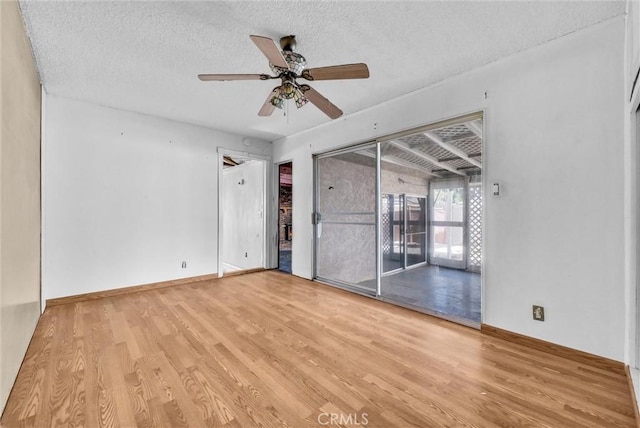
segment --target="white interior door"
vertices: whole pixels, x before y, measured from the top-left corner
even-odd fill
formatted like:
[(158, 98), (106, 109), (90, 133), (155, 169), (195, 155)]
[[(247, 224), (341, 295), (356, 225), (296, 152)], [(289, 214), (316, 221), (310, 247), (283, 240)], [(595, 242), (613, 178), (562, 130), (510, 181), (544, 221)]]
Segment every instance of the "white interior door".
[(252, 160), (234, 167), (224, 170), (224, 187), (223, 212), (225, 225), (223, 230), (224, 266), (224, 272), (264, 267), (264, 192), (265, 188), (264, 177), (264, 162), (259, 160)]
[[(270, 159), (251, 154), (219, 149), (219, 200), (218, 237), (218, 274), (222, 276), (226, 272), (269, 267), (268, 255), (272, 254), (268, 243), (275, 239), (269, 226), (269, 193), (266, 184), (268, 182)], [(234, 162), (228, 162), (223, 166), (225, 157), (230, 159)]]

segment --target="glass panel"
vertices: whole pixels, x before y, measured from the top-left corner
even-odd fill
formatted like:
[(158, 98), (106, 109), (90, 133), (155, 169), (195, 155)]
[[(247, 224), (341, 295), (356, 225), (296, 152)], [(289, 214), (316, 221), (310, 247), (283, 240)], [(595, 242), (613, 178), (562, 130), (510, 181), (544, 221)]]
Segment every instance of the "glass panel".
[(437, 189), (433, 189), (433, 221), (451, 221), (462, 222), (463, 220), (464, 208), (464, 190), (462, 186), (458, 187)]
[(461, 261), (464, 259), (464, 250), (463, 227), (449, 226), (434, 226), (432, 236), (432, 245), (434, 258)]
[(317, 272), (318, 277), (353, 285), (358, 285), (375, 291), (376, 287), (375, 224), (368, 225), (321, 223), (319, 232), (318, 247), (319, 254)]
[(464, 226), (466, 205), (465, 196), (465, 179), (461, 178), (432, 181), (430, 185), (431, 192), (430, 197), (431, 210), (430, 227), (430, 264), (460, 269), (466, 269), (465, 231)]
[(376, 200), (376, 173), (375, 152), (374, 147), (317, 159), (317, 210), (321, 218), (316, 228), (316, 277), (364, 289), (372, 293), (376, 291), (376, 231), (375, 222)]
[[(468, 190), (469, 175), (479, 177), (480, 170), (474, 171), (474, 163), (462, 159), (445, 150), (421, 131), (412, 135), (402, 136), (381, 144), (381, 178), (383, 207), (390, 211), (392, 195), (403, 199), (403, 217), (399, 231), (400, 239), (396, 238), (393, 230), (383, 215), (381, 229), (383, 242), (386, 233), (389, 242), (402, 242), (404, 249), (402, 269), (391, 269), (389, 258), (394, 255), (393, 247), (383, 247), (383, 273), (380, 292), (385, 299), (421, 308), (433, 313), (476, 322), (480, 321), (480, 281), (479, 266), (473, 273), (467, 269), (469, 235), (466, 230), (468, 217), (472, 215), (479, 220), (473, 224), (481, 225), (481, 218), (476, 214), (482, 204), (480, 188), (475, 188), (471, 196)], [(482, 142), (478, 132), (482, 122), (472, 121), (468, 123), (457, 123), (429, 131), (445, 142), (464, 152), (474, 159), (481, 161)], [(479, 232), (473, 242), (475, 260), (480, 258), (481, 236)], [(466, 199), (472, 197), (477, 206), (472, 214)], [(453, 173), (451, 168), (457, 169), (465, 175)]]

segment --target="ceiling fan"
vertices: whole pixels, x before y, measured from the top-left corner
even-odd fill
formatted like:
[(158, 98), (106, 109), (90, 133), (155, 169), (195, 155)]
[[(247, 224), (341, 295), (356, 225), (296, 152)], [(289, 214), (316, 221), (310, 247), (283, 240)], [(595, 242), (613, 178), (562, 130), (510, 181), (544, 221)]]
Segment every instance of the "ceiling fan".
[(276, 108), (283, 108), (285, 100), (294, 99), (297, 109), (310, 102), (332, 119), (339, 117), (344, 113), (326, 98), (308, 85), (298, 83), (296, 79), (301, 78), (309, 81), (369, 78), (369, 70), (365, 63), (349, 64), (306, 69), (306, 61), (303, 56), (295, 52), (296, 42), (294, 34), (280, 38), (281, 51), (277, 46), (274, 40), (265, 36), (251, 35), (251, 39), (267, 58), (271, 69), (275, 75), (261, 74), (201, 74), (197, 77), (203, 81), (259, 80), (281, 79), (281, 84), (273, 89), (257, 115), (261, 116), (270, 116)]

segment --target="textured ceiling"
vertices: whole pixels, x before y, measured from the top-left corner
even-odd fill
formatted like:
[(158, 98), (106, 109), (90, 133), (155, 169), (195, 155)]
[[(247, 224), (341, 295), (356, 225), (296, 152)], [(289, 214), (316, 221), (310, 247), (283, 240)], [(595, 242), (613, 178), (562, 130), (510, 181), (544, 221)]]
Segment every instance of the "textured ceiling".
[(287, 117), (278, 109), (271, 118), (258, 117), (257, 113), (276, 81), (202, 82), (195, 77), (200, 73), (269, 73), (267, 61), (249, 38), (250, 33), (276, 38), (295, 33), (298, 43), (297, 51), (305, 56), (310, 67), (359, 62), (367, 62), (372, 76), (366, 80), (313, 82), (313, 86), (343, 110), (347, 115), (566, 34), (624, 13), (625, 1), (547, 2), (442, 2), (285, 1), (237, 2), (61, 1), (23, 1), (21, 6), (44, 86), (48, 93), (202, 125), (247, 136), (271, 140), (317, 126), (330, 120), (310, 104), (297, 111), (292, 104)]

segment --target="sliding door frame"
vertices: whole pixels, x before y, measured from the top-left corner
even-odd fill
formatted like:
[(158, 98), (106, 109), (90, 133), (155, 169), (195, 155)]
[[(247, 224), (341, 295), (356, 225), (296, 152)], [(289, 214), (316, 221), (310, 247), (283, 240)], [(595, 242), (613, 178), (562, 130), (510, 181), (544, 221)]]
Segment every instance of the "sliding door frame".
[[(312, 276), (313, 280), (371, 298), (474, 328), (479, 329), (485, 317), (484, 309), (485, 293), (485, 277), (484, 273), (486, 241), (486, 191), (487, 187), (486, 158), (487, 115), (485, 108), (464, 114), (458, 115), (421, 126), (404, 130), (389, 134), (370, 140), (363, 141), (332, 150), (312, 154), (313, 158), (313, 209), (311, 221), (313, 225), (312, 250)], [(481, 299), (481, 319), (479, 323), (452, 315), (448, 315), (381, 296), (381, 285), (383, 274), (383, 251), (381, 243), (382, 229), (381, 145), (396, 138), (440, 128), (475, 119), (482, 119), (483, 124), (482, 133), (482, 156), (481, 189), (483, 202), (482, 207), (482, 226)], [(376, 213), (375, 217), (376, 229), (376, 295), (363, 291), (365, 287), (355, 287), (351, 284), (319, 277), (317, 273), (318, 225), (318, 190), (319, 182), (317, 163), (318, 159), (356, 151), (365, 148), (371, 148), (374, 143), (376, 150)], [(429, 263), (431, 232), (430, 222), (431, 218), (430, 202), (431, 194), (426, 197), (426, 241), (427, 261), (407, 267), (405, 259), (404, 268), (392, 271), (406, 270), (425, 265)], [(469, 177), (465, 177), (464, 198), (468, 196)], [(464, 219), (466, 223), (468, 217), (467, 206), (469, 202), (465, 199)], [(468, 238), (466, 232), (463, 241), (467, 248)], [(462, 263), (467, 264), (467, 253)], [(406, 228), (406, 212), (405, 214), (405, 230)], [(468, 229), (468, 223), (463, 229)], [(404, 256), (406, 260), (406, 248)]]

